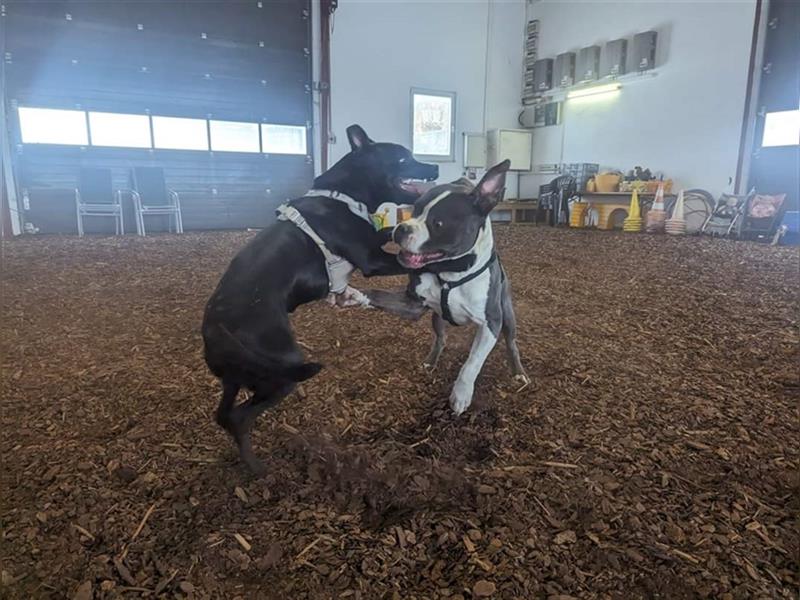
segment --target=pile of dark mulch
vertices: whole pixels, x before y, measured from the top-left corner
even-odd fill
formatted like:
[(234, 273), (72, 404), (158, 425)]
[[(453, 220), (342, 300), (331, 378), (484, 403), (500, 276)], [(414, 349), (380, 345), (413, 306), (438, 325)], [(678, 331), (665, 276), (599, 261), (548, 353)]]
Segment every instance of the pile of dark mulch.
[[(321, 303), (299, 309), (294, 320), (301, 344), (328, 368), (258, 422), (255, 442), (270, 471), (260, 480), (247, 474), (212, 417), (220, 390), (204, 366), (198, 332), (203, 306), (229, 259), (251, 234), (239, 233), (115, 239), (25, 239), (6, 244), (3, 261), (2, 481), (0, 559), (0, 596), (19, 598), (348, 598), (355, 599), (576, 598), (792, 598), (798, 587), (798, 279), (798, 251), (707, 239), (632, 236), (523, 227), (497, 229), (498, 247), (514, 288), (523, 358), (534, 383), (517, 393), (500, 349), (491, 356), (478, 383), (474, 405), (461, 419), (452, 417), (446, 405), (449, 389), (469, 348), (470, 331), (452, 330), (439, 370), (429, 375), (419, 367), (431, 341), (428, 322), (408, 324), (371, 310), (335, 310)], [(397, 288), (403, 280), (395, 277), (377, 284)]]

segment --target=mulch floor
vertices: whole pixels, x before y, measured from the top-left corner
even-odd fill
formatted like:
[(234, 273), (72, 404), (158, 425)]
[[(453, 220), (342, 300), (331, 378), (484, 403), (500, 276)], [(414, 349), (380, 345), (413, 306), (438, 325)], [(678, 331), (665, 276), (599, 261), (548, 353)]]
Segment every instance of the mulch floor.
[[(204, 365), (198, 331), (204, 304), (230, 258), (252, 233), (82, 239), (48, 237), (10, 241), (3, 247), (1, 492), (0, 497), (0, 596), (11, 598), (193, 598), (510, 599), (797, 598), (799, 565), (798, 250), (705, 239), (656, 237), (520, 226), (495, 228), (499, 249), (514, 289), (523, 359), (534, 383), (517, 393), (500, 347), (487, 360), (471, 411), (453, 419), (446, 404), (450, 386), (468, 350), (471, 331), (450, 329), (449, 344), (437, 371), (428, 375), (420, 366), (430, 344), (429, 322), (407, 323), (373, 311), (308, 305), (294, 315), (296, 331), (309, 356), (327, 368), (258, 422), (254, 445), (269, 467), (266, 477), (252, 478), (239, 463), (229, 438), (212, 421), (220, 389)], [(379, 286), (400, 287), (396, 278), (378, 281)]]

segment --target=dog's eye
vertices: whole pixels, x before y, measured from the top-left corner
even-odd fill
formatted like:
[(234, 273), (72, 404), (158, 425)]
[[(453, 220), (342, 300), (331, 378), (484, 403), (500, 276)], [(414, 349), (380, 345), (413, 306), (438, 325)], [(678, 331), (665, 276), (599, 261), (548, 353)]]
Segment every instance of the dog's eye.
[(438, 220), (434, 222), (435, 229), (436, 227), (437, 229), (443, 227), (443, 222), (439, 220)]
[(406, 158), (402, 158), (397, 162), (401, 163), (405, 163), (407, 159)]

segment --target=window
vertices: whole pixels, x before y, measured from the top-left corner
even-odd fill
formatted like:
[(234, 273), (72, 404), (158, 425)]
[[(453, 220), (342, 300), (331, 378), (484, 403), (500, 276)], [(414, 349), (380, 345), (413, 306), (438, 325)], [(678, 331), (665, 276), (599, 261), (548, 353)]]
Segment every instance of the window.
[(91, 136), (91, 142), (93, 146), (127, 147), (136, 148), (151, 148), (150, 127), (149, 117), (145, 115), (106, 113), (102, 112), (89, 112), (89, 124)]
[(453, 161), (455, 154), (455, 93), (412, 89), (411, 93), (412, 123), (412, 152), (418, 157), (428, 160)]
[(155, 148), (163, 149), (196, 150), (209, 150), (207, 124), (206, 119), (199, 119), (153, 116), (152, 121)]
[(88, 136), (85, 111), (24, 107), (19, 107), (18, 111), (22, 138), (22, 143), (37, 144), (54, 144), (88, 146)]
[(800, 145), (800, 110), (788, 110), (790, 111), (771, 112), (766, 114), (762, 142), (762, 147), (787, 146)]
[(256, 153), (260, 152), (259, 137), (259, 127), (257, 123), (218, 121), (210, 121), (211, 151), (252, 152)]
[(261, 124), (263, 153), (288, 154), (294, 154), (305, 155), (307, 151), (306, 141), (307, 135), (305, 126), (297, 126), (266, 124)]

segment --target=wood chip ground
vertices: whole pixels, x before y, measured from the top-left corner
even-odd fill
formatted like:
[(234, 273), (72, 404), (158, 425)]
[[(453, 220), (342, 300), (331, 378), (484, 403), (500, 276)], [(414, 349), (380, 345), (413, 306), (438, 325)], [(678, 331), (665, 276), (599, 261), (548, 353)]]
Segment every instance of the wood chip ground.
[[(5, 243), (2, 267), (2, 493), (0, 497), (0, 596), (10, 598), (188, 598), (515, 599), (796, 598), (798, 586), (798, 452), (798, 250), (703, 239), (497, 227), (498, 247), (514, 289), (522, 357), (534, 382), (518, 394), (499, 348), (490, 357), (478, 383), (473, 409), (456, 420), (446, 407), (447, 394), (470, 345), (470, 331), (452, 329), (439, 370), (429, 375), (420, 367), (430, 342), (429, 320), (410, 325), (374, 311), (333, 309), (322, 303), (303, 307), (293, 316), (297, 334), (308, 354), (327, 368), (257, 423), (254, 445), (269, 467), (265, 478), (252, 478), (239, 463), (229, 438), (212, 422), (220, 389), (204, 365), (198, 331), (204, 304), (231, 256), (251, 237), (251, 233), (212, 233), (142, 238), (35, 238)], [(403, 279), (391, 277), (368, 285), (399, 287)]]

